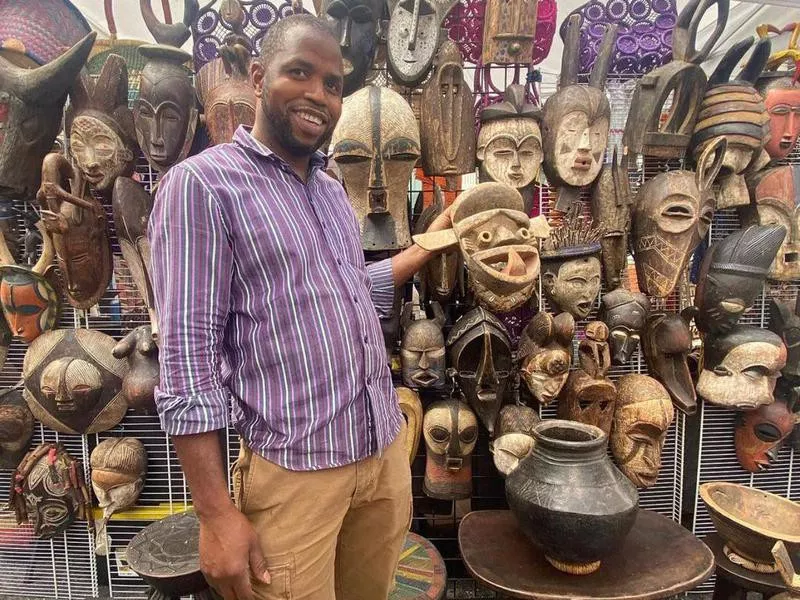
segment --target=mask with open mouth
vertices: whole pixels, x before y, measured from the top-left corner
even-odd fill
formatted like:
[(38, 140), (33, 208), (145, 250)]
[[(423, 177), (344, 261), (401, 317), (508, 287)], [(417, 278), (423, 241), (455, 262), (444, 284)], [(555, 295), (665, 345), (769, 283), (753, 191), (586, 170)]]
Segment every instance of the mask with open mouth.
[(426, 466), (423, 487), (424, 493), (432, 498), (450, 500), (467, 498), (471, 496), (472, 488), (472, 455), (478, 436), (478, 425), (476, 417), (469, 406), (457, 399), (433, 402), (426, 412), (423, 421), (423, 432), (426, 448)]
[(412, 320), (411, 316), (413, 307), (412, 303), (405, 304), (401, 321), (404, 332), (400, 350), (403, 384), (411, 389), (426, 388), (442, 388), (445, 383), (445, 343), (442, 330), (445, 320), (444, 314), (439, 304), (435, 302), (430, 305), (435, 317), (431, 319)]
[(610, 342), (613, 364), (620, 365), (626, 365), (639, 346), (641, 337), (650, 308), (650, 302), (644, 294), (631, 292), (620, 288), (602, 296), (601, 303), (601, 313), (603, 319), (610, 331)]
[(521, 365), (521, 377), (534, 397), (543, 405), (549, 404), (558, 396), (567, 379), (572, 355), (572, 340), (575, 329), (575, 321), (570, 313), (562, 313), (554, 317), (550, 313), (541, 312), (533, 317), (524, 330), (519, 343), (518, 354)]
[(385, 9), (384, 3), (377, 0), (327, 0), (323, 3), (321, 13), (332, 27), (338, 40), (344, 63), (344, 73), (343, 96), (347, 96), (363, 87), (373, 63), (378, 45), (381, 25)]
[(448, 353), (450, 365), (456, 372), (455, 378), (465, 398), (473, 408), (491, 436), (508, 387), (512, 364), (511, 346), (505, 328), (495, 316), (481, 308), (475, 308), (464, 315), (454, 324), (447, 338)]

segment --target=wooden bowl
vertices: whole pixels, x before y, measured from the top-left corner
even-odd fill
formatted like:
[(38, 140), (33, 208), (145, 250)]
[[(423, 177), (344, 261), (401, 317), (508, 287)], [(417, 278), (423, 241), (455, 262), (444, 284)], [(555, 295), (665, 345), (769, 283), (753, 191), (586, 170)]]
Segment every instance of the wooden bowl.
[(757, 489), (727, 482), (711, 482), (700, 485), (700, 494), (708, 509), (716, 529), (731, 550), (742, 557), (758, 563), (773, 565), (774, 560), (771, 550), (777, 541), (782, 540), (790, 552), (800, 549), (800, 505), (780, 496)]

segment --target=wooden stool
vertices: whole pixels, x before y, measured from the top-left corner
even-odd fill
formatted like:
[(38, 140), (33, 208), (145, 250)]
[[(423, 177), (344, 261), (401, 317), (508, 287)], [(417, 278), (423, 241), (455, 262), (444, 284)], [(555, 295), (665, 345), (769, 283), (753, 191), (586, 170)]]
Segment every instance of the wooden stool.
[(705, 544), (712, 550), (716, 563), (716, 578), (713, 596), (713, 600), (745, 600), (748, 591), (762, 593), (767, 598), (784, 591), (786, 587), (780, 573), (761, 573), (749, 570), (730, 561), (724, 551), (724, 542), (718, 534), (714, 533), (704, 538)]
[(446, 583), (446, 572), (444, 562), (440, 554), (430, 541), (414, 533), (408, 532), (395, 575), (395, 585), (389, 596), (389, 600), (440, 600), (444, 595)]
[(694, 588), (709, 578), (713, 572), (714, 558), (710, 550), (690, 532), (671, 520), (651, 511), (639, 510), (633, 527), (619, 551), (603, 559), (600, 570), (588, 575), (570, 575), (557, 570), (546, 561), (542, 552), (521, 532), (511, 511), (488, 510), (472, 512), (463, 519), (459, 528), (459, 545), (464, 563), (474, 577), (489, 587), (513, 598), (544, 600), (565, 600), (578, 598), (642, 600), (666, 598)]

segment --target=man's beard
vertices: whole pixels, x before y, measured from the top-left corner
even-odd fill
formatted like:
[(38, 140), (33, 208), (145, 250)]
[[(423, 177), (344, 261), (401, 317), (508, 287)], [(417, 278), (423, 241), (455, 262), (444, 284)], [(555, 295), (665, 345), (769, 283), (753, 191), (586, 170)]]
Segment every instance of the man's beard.
[(288, 109), (282, 113), (280, 110), (271, 110), (266, 102), (264, 105), (264, 112), (275, 139), (282, 147), (292, 155), (298, 157), (310, 156), (319, 148), (329, 140), (332, 134), (332, 128), (330, 128), (312, 145), (308, 145), (301, 142), (293, 135), (291, 122), (288, 113)]

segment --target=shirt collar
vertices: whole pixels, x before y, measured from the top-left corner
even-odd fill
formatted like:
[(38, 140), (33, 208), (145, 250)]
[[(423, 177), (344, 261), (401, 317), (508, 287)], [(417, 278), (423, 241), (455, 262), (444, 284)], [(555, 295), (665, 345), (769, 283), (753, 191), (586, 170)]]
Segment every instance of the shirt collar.
[[(292, 170), (285, 161), (252, 135), (252, 127), (243, 125), (239, 125), (234, 134), (232, 142), (263, 157), (278, 162), (278, 164), (287, 169)], [(326, 169), (328, 162), (328, 157), (318, 150), (311, 157), (310, 162), (309, 177), (318, 169)]]

